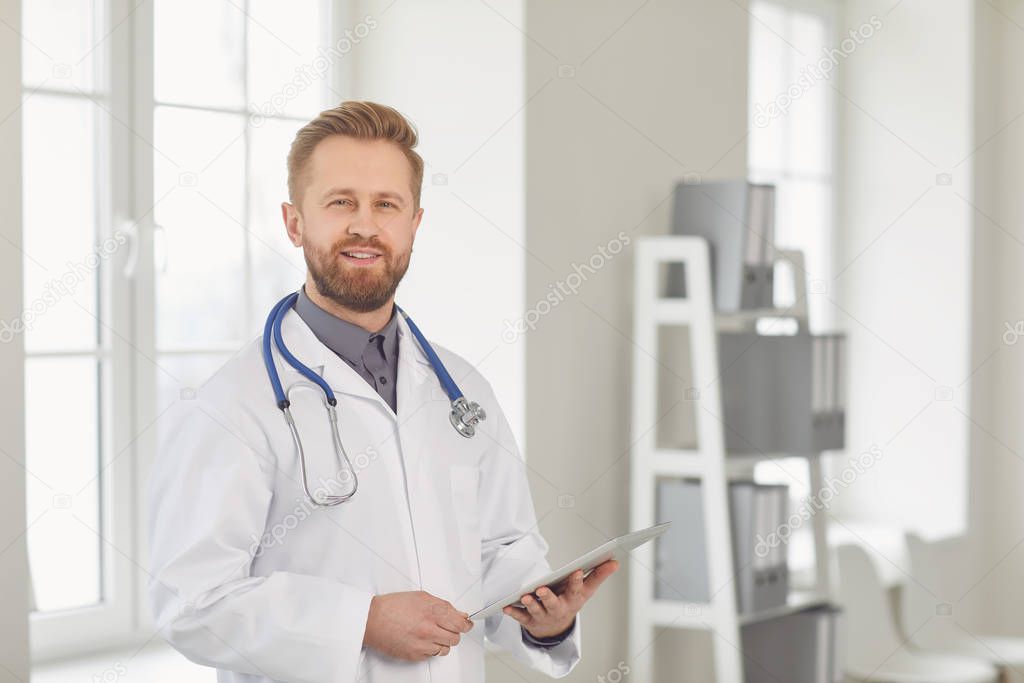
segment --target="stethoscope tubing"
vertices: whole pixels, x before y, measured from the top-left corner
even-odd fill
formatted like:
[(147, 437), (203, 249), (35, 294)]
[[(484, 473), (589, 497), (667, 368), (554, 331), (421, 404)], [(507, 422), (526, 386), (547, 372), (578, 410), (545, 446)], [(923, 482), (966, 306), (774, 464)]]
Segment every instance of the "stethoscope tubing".
[[(358, 488), (358, 477), (344, 448), (339, 433), (336, 396), (326, 380), (300, 361), (287, 347), (283, 339), (282, 330), (283, 319), (298, 297), (297, 291), (282, 298), (271, 310), (266, 320), (262, 342), (262, 355), (277, 406), (281, 410), (289, 429), (298, 456), (303, 490), (307, 497), (315, 506), (328, 507), (344, 502), (352, 498)], [(290, 410), (291, 403), (288, 394), (284, 389), (273, 356), (274, 346), (288, 364), (304, 377), (323, 391), (331, 427), (332, 439), (336, 455), (343, 459), (353, 479), (352, 490), (346, 494), (314, 496), (309, 489), (307, 467), (303, 445), (295, 422)], [(397, 310), (406, 322), (417, 343), (427, 358), (452, 405), (451, 420), (453, 426), (460, 435), (471, 438), (475, 432), (475, 425), (486, 418), (486, 413), (476, 404), (466, 400), (463, 393), (423, 334), (405, 311), (395, 304)]]

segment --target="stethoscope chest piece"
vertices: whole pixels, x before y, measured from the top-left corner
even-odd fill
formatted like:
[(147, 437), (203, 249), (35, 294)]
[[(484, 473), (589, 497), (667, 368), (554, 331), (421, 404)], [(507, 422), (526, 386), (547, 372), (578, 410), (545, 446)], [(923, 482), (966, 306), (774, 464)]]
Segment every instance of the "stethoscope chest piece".
[(460, 397), (451, 403), (450, 419), (451, 423), (457, 432), (464, 437), (469, 438), (474, 436), (476, 427), (480, 422), (486, 419), (486, 413), (478, 403), (470, 401), (463, 397)]

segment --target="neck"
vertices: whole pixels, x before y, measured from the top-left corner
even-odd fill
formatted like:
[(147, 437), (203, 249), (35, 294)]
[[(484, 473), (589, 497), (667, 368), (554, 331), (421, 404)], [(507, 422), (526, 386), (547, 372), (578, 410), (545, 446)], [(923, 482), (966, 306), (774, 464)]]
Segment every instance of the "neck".
[(385, 304), (379, 308), (368, 312), (359, 312), (343, 306), (321, 294), (311, 280), (308, 277), (305, 286), (305, 292), (309, 299), (318, 306), (338, 318), (357, 325), (368, 332), (375, 333), (384, 328), (391, 318), (394, 301), (393, 297)]

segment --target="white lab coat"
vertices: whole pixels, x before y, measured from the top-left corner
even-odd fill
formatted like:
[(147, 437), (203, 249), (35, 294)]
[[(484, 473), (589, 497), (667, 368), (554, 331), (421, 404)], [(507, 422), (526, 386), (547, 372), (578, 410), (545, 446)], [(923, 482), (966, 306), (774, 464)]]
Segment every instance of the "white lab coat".
[[(581, 656), (580, 619), (566, 641), (548, 650), (524, 642), (518, 622), (500, 613), (478, 623), (448, 655), (419, 662), (400, 661), (361, 646), (372, 595), (419, 589), (440, 597), (469, 613), (549, 571), (546, 542), (539, 532), (522, 457), (488, 382), (467, 361), (439, 346), (436, 351), (468, 398), (479, 402), (488, 415), (471, 440), (456, 434), (449, 421), (449, 401), (404, 320), (399, 316), (398, 416), (357, 373), (320, 342), (294, 311), (288, 311), (281, 329), (287, 347), (304, 363), (324, 376), (337, 395), (341, 437), (358, 473), (359, 489), (353, 500), (331, 508), (313, 508), (302, 493), (297, 455), (264, 369), (259, 339), (248, 345), (200, 388), (194, 400), (181, 400), (174, 433), (155, 463), (150, 483), (151, 605), (164, 637), (190, 660), (219, 669), (218, 682), (370, 683), (483, 682), (485, 638), (530, 667), (557, 678), (569, 674)], [(349, 481), (338, 475), (321, 393), (301, 388), (290, 396), (305, 449), (311, 488), (344, 493)], [(302, 378), (275, 352), (275, 360), (285, 389)]]

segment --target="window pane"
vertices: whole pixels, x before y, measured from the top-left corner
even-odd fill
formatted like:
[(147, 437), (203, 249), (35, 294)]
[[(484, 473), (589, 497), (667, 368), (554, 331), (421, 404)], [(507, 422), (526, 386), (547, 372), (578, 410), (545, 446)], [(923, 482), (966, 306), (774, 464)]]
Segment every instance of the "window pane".
[[(270, 308), (285, 292), (297, 289), (305, 281), (305, 265), (301, 249), (293, 246), (287, 236), (281, 213), (280, 203), (287, 200), (287, 179), (286, 158), (290, 144), (300, 124), (296, 122), (267, 120), (262, 125), (251, 129), (252, 143), (250, 193), (251, 254), (253, 279), (252, 320), (261, 326)], [(248, 332), (253, 336), (259, 334), (260, 330), (254, 329)]]
[(206, 106), (243, 108), (244, 104), (244, 13), (234, 2), (210, 2), (206, 0), (156, 0), (154, 10), (154, 79), (154, 90), (157, 101)]
[(789, 167), (792, 171), (803, 173), (827, 174), (830, 167), (830, 132), (828, 128), (830, 89), (829, 79), (816, 78), (808, 74), (825, 73), (815, 67), (826, 53), (828, 37), (825, 18), (805, 13), (793, 12), (791, 22), (791, 41), (805, 56), (796, 55), (793, 60), (789, 75), (790, 82), (798, 85), (795, 89), (788, 123), (790, 132)]
[(25, 341), (28, 351), (67, 349), (86, 350), (96, 346), (96, 315), (97, 270), (112, 251), (95, 244), (96, 234), (94, 127), (95, 105), (80, 98), (35, 94), (24, 101), (24, 155), (24, 311)]
[(751, 8), (752, 16), (750, 27), (749, 100), (750, 98), (748, 153), (749, 166), (756, 169), (780, 169), (785, 162), (785, 144), (786, 122), (780, 108), (788, 91), (789, 47), (780, 36), (785, 28), (784, 13), (779, 7), (764, 3), (754, 3)]
[(93, 68), (98, 50), (95, 46), (103, 34), (97, 32), (94, 20), (95, 4), (88, 0), (33, 0), (22, 3), (23, 13), (22, 19), (23, 79), (26, 87), (43, 86), (51, 89), (91, 91), (94, 87)]
[[(827, 182), (786, 180), (777, 184), (776, 236), (775, 243), (780, 248), (798, 249), (803, 252), (808, 276), (811, 280), (817, 279), (827, 283), (832, 281), (832, 206), (831, 187)], [(835, 308), (825, 296), (809, 296), (808, 301), (810, 326), (812, 331), (820, 332), (832, 329)]]
[(159, 201), (154, 212), (155, 220), (164, 229), (158, 234), (157, 315), (157, 341), (161, 348), (216, 342), (234, 342), (242, 340), (245, 315), (245, 244), (244, 185), (245, 179), (244, 116), (188, 110), (171, 107), (157, 107), (155, 114), (155, 149), (170, 151), (170, 156), (155, 154), (154, 195)]
[[(97, 483), (99, 455), (97, 361), (92, 358), (29, 358), (26, 362), (26, 441), (28, 548), (37, 609), (52, 610), (95, 604), (100, 601), (100, 540), (92, 530), (100, 531), (99, 487)], [(57, 400), (69, 409), (54, 412)]]
[[(329, 83), (329, 69), (336, 60), (346, 58), (341, 50), (336, 53), (319, 51), (322, 30), (328, 19), (320, 10), (320, 0), (305, 0), (283, 3), (276, 0), (250, 0), (247, 11), (251, 19), (248, 24), (249, 88), (248, 98), (251, 109), (264, 115), (288, 115), (302, 117), (312, 117), (322, 109), (323, 95)], [(342, 45), (343, 50), (352, 46)]]

